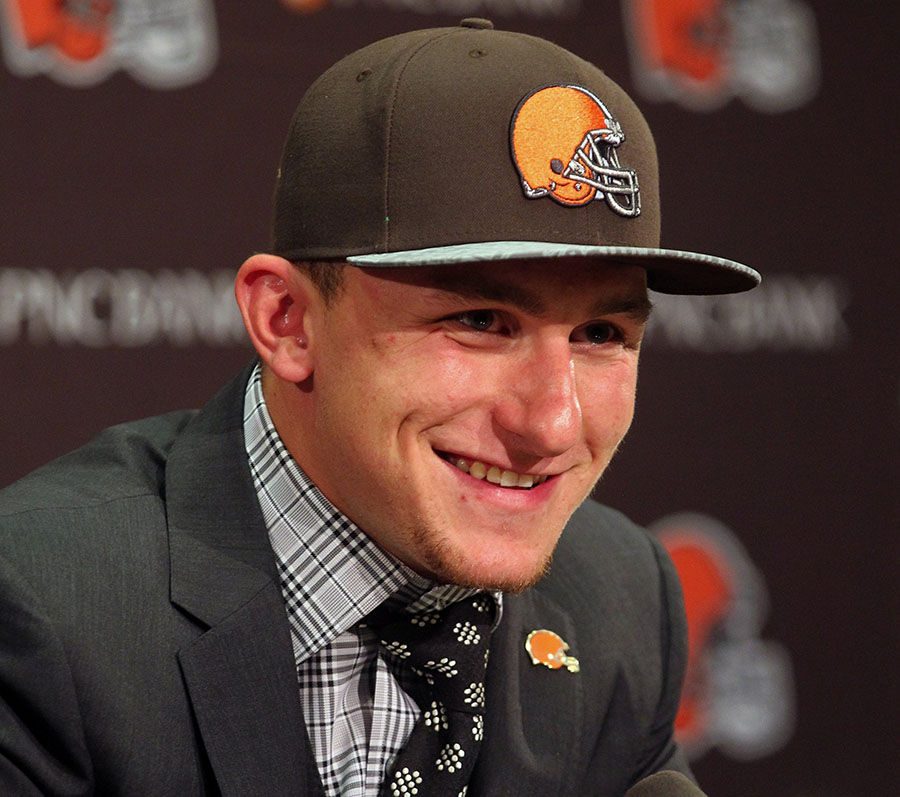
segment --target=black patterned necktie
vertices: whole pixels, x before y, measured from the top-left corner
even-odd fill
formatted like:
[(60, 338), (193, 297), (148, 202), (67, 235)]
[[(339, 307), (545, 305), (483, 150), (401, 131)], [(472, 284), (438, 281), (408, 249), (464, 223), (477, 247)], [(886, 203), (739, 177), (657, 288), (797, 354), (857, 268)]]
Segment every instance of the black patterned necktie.
[(381, 793), (385, 797), (407, 797), (415, 794), (424, 797), (458, 797), (464, 794), (477, 758), (483, 734), (485, 701), (484, 680), (495, 601), (488, 595), (480, 594), (459, 601), (441, 610), (419, 614), (377, 611), (371, 615), (368, 623), (378, 637), (387, 654), (399, 660), (424, 680), (428, 687), (428, 700), (404, 748), (399, 752), (390, 768)]

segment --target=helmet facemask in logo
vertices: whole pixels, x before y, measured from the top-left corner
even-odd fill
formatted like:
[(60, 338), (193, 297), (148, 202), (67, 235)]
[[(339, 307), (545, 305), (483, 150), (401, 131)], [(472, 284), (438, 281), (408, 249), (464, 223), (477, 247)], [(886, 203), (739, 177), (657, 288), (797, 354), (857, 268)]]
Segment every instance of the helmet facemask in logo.
[(595, 199), (605, 200), (611, 209), (621, 216), (636, 217), (641, 213), (638, 179), (634, 170), (621, 167), (616, 149), (626, 139), (622, 129), (600, 100), (584, 88), (573, 86), (552, 86), (530, 93), (520, 104), (513, 117), (511, 135), (513, 155), (527, 198), (550, 197), (565, 206), (582, 206)]

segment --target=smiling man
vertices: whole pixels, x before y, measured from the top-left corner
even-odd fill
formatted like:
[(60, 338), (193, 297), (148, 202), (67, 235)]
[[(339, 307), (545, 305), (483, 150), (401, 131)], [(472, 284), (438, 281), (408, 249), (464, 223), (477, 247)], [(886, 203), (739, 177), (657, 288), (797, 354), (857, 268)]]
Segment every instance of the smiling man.
[(553, 263), (566, 274), (563, 280), (542, 261), (510, 261), (484, 266), (430, 266), (417, 269), (344, 269), (339, 293), (329, 304), (302, 270), (279, 258), (260, 254), (246, 262), (238, 277), (238, 298), (254, 343), (266, 367), (262, 386), (273, 422), (289, 452), (320, 491), (383, 549), (434, 581), (487, 589), (518, 591), (532, 585), (545, 572), (560, 534), (573, 511), (586, 499), (631, 423), (640, 342), (649, 311), (645, 270), (635, 266), (610, 266), (583, 260)]
[(460, 27), (419, 31), (387, 39), (348, 56), (319, 78), (302, 99), (288, 135), (278, 179), (272, 252), (251, 256), (238, 270), (235, 294), (258, 359), (200, 412), (171, 414), (109, 429), (92, 443), (10, 487), (0, 495), (0, 792), (17, 794), (436, 795), (623, 794), (632, 784), (662, 769), (688, 770), (672, 736), (685, 659), (684, 619), (676, 576), (660, 545), (626, 518), (587, 499), (631, 425), (641, 341), (651, 308), (647, 292), (724, 293), (753, 288), (760, 276), (744, 265), (706, 255), (661, 248), (655, 147), (643, 117), (625, 93), (596, 67), (541, 39), (493, 30), (486, 20), (464, 20)]

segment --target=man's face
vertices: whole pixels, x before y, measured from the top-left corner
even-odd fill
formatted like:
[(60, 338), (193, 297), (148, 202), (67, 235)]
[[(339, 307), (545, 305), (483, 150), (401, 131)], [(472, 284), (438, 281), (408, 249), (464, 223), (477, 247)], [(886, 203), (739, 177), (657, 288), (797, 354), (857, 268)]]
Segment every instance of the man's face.
[(567, 519), (592, 490), (630, 425), (633, 412), (639, 346), (648, 311), (644, 269), (569, 261), (544, 261), (407, 269), (345, 269), (344, 289), (312, 329), (314, 372), (305, 389), (309, 414), (291, 451), (324, 494), (382, 547), (419, 572), (445, 582), (508, 590), (523, 589), (542, 575)]

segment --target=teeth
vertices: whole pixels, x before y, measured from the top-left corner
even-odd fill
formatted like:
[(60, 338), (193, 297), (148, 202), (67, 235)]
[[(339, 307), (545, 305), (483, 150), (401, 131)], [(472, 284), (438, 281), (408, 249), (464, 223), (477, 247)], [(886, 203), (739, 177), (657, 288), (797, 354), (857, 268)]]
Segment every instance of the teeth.
[(480, 480), (486, 479), (490, 483), (505, 487), (514, 487), (527, 489), (541, 484), (547, 480), (547, 475), (536, 476), (529, 474), (521, 474), (508, 470), (503, 470), (497, 466), (488, 466), (478, 461), (470, 462), (460, 457), (444, 457), (454, 466), (473, 477)]
[(470, 468), (468, 463), (465, 459), (459, 458), (455, 458), (451, 460), (454, 465), (458, 468), (464, 472), (469, 473)]

